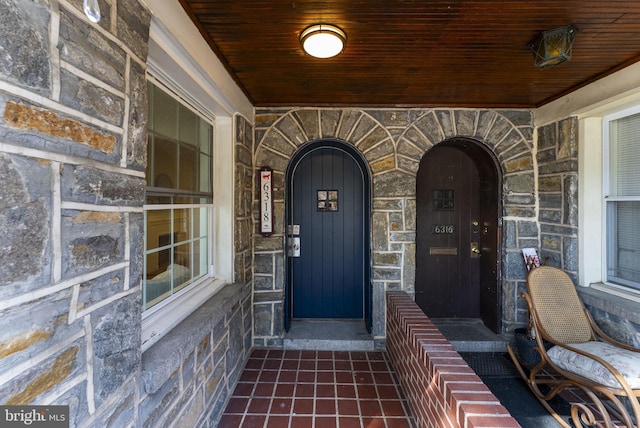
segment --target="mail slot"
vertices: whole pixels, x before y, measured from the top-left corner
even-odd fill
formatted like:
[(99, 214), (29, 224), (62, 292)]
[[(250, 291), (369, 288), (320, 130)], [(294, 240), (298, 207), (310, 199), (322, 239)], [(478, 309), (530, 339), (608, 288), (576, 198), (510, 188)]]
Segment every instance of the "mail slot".
[(456, 247), (430, 247), (429, 252), (430, 255), (442, 255), (457, 256), (458, 254), (458, 248)]

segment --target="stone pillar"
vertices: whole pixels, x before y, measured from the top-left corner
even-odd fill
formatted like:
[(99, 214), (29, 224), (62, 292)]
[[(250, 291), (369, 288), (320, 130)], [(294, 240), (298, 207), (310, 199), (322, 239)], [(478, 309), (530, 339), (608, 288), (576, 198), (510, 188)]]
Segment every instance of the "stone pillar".
[(145, 186), (147, 104), (145, 74), (150, 13), (136, 0), (101, 1), (102, 19), (99, 24), (91, 24), (81, 11), (81, 2), (0, 0), (0, 173), (0, 229), (2, 236), (0, 255), (0, 398), (1, 404), (69, 404), (71, 426), (100, 424), (121, 427), (136, 421), (136, 406), (139, 390), (141, 305), (140, 286), (143, 255), (143, 209)]

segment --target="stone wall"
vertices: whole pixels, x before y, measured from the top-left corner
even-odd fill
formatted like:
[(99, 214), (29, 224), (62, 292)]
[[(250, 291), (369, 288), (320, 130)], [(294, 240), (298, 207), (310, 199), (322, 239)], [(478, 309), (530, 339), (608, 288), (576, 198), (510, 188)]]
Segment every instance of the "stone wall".
[(55, 2), (0, 0), (0, 147), (0, 229), (2, 233), (0, 259), (0, 404), (65, 404), (70, 406), (71, 426), (88, 425), (125, 426), (135, 420), (139, 385), (141, 312), (140, 291), (143, 245), (143, 211), (145, 185), (147, 100), (145, 74), (150, 13), (136, 0), (101, 2), (103, 20), (97, 25), (90, 24), (81, 10), (81, 2)]
[(539, 253), (542, 262), (554, 266), (561, 267), (576, 279), (578, 267), (577, 251), (578, 217), (578, 120), (574, 118), (570, 118), (538, 128), (537, 158), (538, 162), (539, 210), (539, 219), (541, 227), (541, 245)]
[(143, 261), (147, 107), (145, 72), (151, 14), (138, 0), (101, 1), (102, 21), (92, 25), (82, 13), (82, 1), (50, 1), (0, 0), (0, 125), (0, 372), (0, 404), (49, 404), (70, 406), (70, 426), (192, 426), (215, 427), (230, 390), (234, 387), (252, 345), (251, 288), (252, 281), (251, 224), (253, 128), (248, 119), (235, 118), (236, 180), (236, 283), (226, 286), (147, 351), (141, 353), (141, 282)]
[[(571, 117), (537, 128), (536, 156), (538, 168), (537, 174), (538, 200), (538, 226), (532, 224), (523, 234), (528, 237), (521, 241), (521, 246), (536, 248), (542, 264), (559, 267), (567, 272), (577, 285), (578, 257), (578, 119)], [(518, 298), (518, 319), (524, 322), (528, 316), (526, 304), (522, 298)], [(526, 283), (523, 279), (518, 285), (518, 291), (526, 291)], [(519, 230), (519, 235), (524, 232)]]
[(235, 131), (235, 160), (234, 195), (235, 225), (235, 265), (234, 272), (235, 281), (245, 284), (252, 281), (253, 258), (252, 249), (253, 244), (252, 225), (253, 218), (252, 214), (253, 166), (253, 127), (250, 121), (237, 114), (234, 125)]
[[(539, 252), (543, 263), (562, 268), (571, 276), (575, 284), (578, 285), (578, 174), (579, 126), (577, 118), (571, 117), (538, 128), (537, 146), (539, 201), (539, 220), (541, 231)], [(640, 346), (640, 316), (635, 302), (618, 296), (591, 288), (578, 286), (578, 290), (586, 306), (601, 329), (615, 339), (636, 347)], [(522, 317), (526, 316), (526, 306), (521, 298), (519, 309)], [(526, 290), (524, 280), (519, 286), (521, 290)]]
[(142, 380), (139, 410), (139, 421), (136, 426), (151, 428), (170, 426), (187, 427), (216, 427), (227, 401), (237, 382), (251, 349), (251, 305), (250, 286), (237, 283), (226, 286), (142, 355)]
[(606, 293), (600, 290), (584, 287), (578, 287), (578, 291), (585, 305), (602, 331), (613, 338), (621, 342), (635, 347), (640, 349), (640, 314), (637, 308), (638, 302)]
[(213, 427), (217, 425), (229, 396), (233, 390), (252, 348), (252, 307), (251, 303), (252, 265), (252, 237), (250, 233), (252, 190), (252, 161), (253, 129), (249, 120), (237, 115), (234, 122), (235, 174), (235, 283), (226, 286), (142, 355), (142, 380), (139, 410), (139, 426), (153, 428), (167, 426), (190, 427), (194, 426)]
[(258, 346), (282, 345), (285, 283), (284, 223), (285, 219), (285, 172), (291, 156), (304, 144), (326, 138), (336, 139), (352, 145), (367, 159), (373, 178), (373, 197), (371, 214), (373, 311), (373, 336), (382, 340), (385, 335), (385, 291), (390, 290), (404, 290), (413, 296), (415, 263), (415, 207), (416, 173), (422, 156), (434, 145), (453, 137), (467, 137), (485, 145), (499, 160), (503, 178), (501, 221), (503, 225), (501, 288), (503, 299), (502, 317), (504, 331), (527, 320), (517, 309), (517, 293), (525, 275), (520, 249), (524, 246), (539, 246), (540, 227), (536, 206), (537, 188), (532, 119), (529, 111), (513, 110), (424, 109), (293, 108), (289, 109), (260, 109), (256, 111), (255, 132), (254, 175), (263, 165), (274, 169), (275, 234), (266, 239), (257, 233), (258, 201), (253, 201), (255, 254), (254, 306), (254, 343)]

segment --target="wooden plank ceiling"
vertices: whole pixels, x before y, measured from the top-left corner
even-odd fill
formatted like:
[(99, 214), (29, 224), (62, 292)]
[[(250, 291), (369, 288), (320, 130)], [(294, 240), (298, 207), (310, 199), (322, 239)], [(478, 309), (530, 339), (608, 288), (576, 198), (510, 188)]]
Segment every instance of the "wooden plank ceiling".
[[(542, 0), (429, 0), (179, 0), (207, 41), (255, 106), (377, 106), (537, 107), (628, 65), (640, 60), (640, 1)], [(554, 68), (541, 70), (534, 67), (528, 44), (539, 32), (570, 24), (578, 28), (571, 60)], [(339, 26), (347, 33), (347, 44), (343, 53), (331, 59), (317, 59), (303, 54), (299, 42), (300, 31), (315, 23), (327, 23)]]

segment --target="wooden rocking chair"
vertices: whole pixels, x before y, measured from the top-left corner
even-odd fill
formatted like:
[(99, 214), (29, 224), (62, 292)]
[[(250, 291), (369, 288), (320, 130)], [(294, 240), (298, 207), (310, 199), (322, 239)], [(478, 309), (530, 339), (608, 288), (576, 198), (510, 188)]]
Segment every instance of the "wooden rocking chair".
[[(537, 351), (541, 358), (540, 362), (528, 368), (528, 375), (519, 359), (509, 346), (508, 351), (519, 372), (540, 402), (563, 427), (570, 427), (547, 402), (567, 388), (579, 388), (591, 401), (607, 427), (613, 426), (611, 416), (615, 416), (628, 427), (637, 427), (640, 422), (640, 350), (618, 342), (604, 334), (595, 323), (583, 304), (570, 277), (562, 270), (545, 265), (531, 270), (527, 278), (528, 293), (521, 293), (527, 303)], [(591, 407), (580, 403), (571, 403), (571, 418), (576, 427), (595, 425), (597, 418)]]

